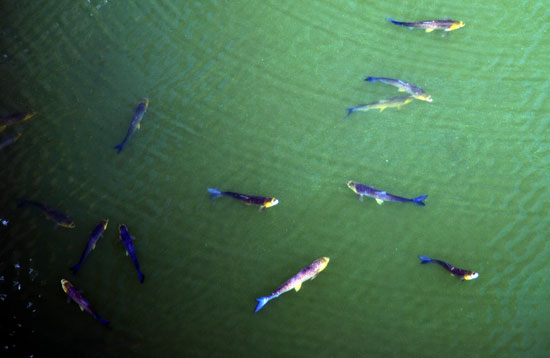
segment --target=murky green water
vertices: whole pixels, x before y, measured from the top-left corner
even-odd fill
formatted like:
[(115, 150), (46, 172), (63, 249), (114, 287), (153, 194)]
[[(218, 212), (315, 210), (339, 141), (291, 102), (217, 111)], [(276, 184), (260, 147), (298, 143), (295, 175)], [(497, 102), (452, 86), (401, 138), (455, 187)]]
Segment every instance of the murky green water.
[[(0, 217), (10, 219), (8, 227), (0, 226), (0, 308), (2, 313), (1, 354), (109, 357), (128, 356), (375, 357), (537, 357), (550, 355), (550, 310), (548, 225), (550, 150), (548, 80), (550, 12), (544, 2), (486, 1), (466, 4), (449, 1), (321, 1), (305, 3), (289, 1), (177, 1), (139, 2), (80, 0), (72, 2), (7, 0), (1, 3), (0, 116), (32, 108), (39, 114), (0, 136), (21, 132), (20, 140), (0, 152)], [(400, 78), (426, 89), (433, 97), (433, 103), (414, 101), (402, 108), (354, 114), (346, 121), (344, 108), (398, 95), (393, 87), (363, 81), (367, 75)], [(255, 299), (268, 293), (321, 255), (331, 259), (327, 269), (297, 292), (285, 293), (254, 315)], [(360, 202), (344, 184), (351, 179), (407, 198), (427, 194), (426, 207), (395, 203)], [(385, 17), (407, 20), (450, 18), (466, 21), (466, 26), (445, 36), (394, 26)], [(280, 204), (263, 212), (227, 198), (209, 201), (207, 187), (279, 198)], [(19, 197), (45, 202), (75, 219), (76, 229), (57, 229), (36, 210), (15, 208)], [(67, 277), (112, 325), (110, 331), (66, 300), (59, 281)], [(435, 265), (419, 266), (418, 254), (433, 256), (481, 273), (476, 281), (460, 282)], [(111, 220), (107, 231), (76, 277), (67, 268), (78, 261), (91, 229), (105, 216)], [(120, 222), (130, 229), (146, 281), (142, 285), (116, 236)], [(119, 156), (112, 148), (124, 138), (135, 107), (144, 96), (151, 102), (140, 128)]]

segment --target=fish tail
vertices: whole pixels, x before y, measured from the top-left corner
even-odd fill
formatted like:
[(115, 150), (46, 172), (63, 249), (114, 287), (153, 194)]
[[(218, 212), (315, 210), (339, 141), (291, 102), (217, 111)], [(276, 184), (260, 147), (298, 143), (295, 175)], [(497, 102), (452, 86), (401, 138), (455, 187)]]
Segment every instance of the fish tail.
[(421, 206), (425, 206), (425, 203), (422, 201), (425, 200), (427, 197), (427, 195), (424, 195), (417, 197), (411, 200), (416, 204)]
[(369, 76), (370, 77), (365, 78), (365, 81), (372, 82), (379, 80), (378, 79), (377, 77), (373, 77)]
[(145, 276), (144, 275), (144, 274), (140, 272), (142, 271), (138, 271), (138, 274), (140, 283), (143, 283), (144, 281)]
[(421, 261), (420, 263), (423, 264), (425, 264), (430, 263), (435, 261), (435, 260), (431, 258), (424, 256), (420, 255), (418, 256)]
[(220, 191), (216, 189), (212, 188), (207, 188), (208, 192), (211, 194), (210, 197), (211, 199), (215, 199), (223, 195), (224, 194)]
[(390, 18), (386, 18), (386, 20), (391, 22), (397, 25), (404, 25), (404, 23)]
[(349, 117), (356, 109), (358, 107), (349, 107), (351, 108), (346, 108), (347, 112), (348, 111), (344, 118), (345, 119)]
[(273, 297), (274, 296), (267, 296), (259, 298), (258, 298), (255, 300), (259, 302), (258, 303), (256, 307), (254, 312), (256, 313), (257, 312), (267, 304)]
[(18, 204), (17, 207), (20, 208), (30, 205), (32, 205), (32, 202), (21, 198), (18, 198), (17, 201)]
[(101, 323), (107, 327), (109, 327), (110, 323), (110, 322), (97, 315), (96, 314), (96, 319), (101, 322)]
[(70, 267), (70, 269), (73, 273), (74, 274), (76, 275), (78, 272), (80, 268), (82, 263), (78, 262), (80, 263), (75, 264), (74, 266)]
[(126, 142), (126, 140), (125, 140), (113, 148), (118, 151), (116, 152), (119, 153), (123, 150), (123, 148)]

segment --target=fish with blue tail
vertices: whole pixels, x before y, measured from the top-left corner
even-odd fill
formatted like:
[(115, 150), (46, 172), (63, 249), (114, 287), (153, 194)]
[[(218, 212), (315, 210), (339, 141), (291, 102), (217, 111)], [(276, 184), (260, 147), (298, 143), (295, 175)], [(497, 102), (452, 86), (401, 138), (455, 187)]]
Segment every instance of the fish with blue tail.
[(143, 99), (138, 105), (135, 110), (134, 114), (126, 135), (124, 139), (121, 143), (114, 147), (117, 151), (119, 154), (123, 149), (125, 145), (137, 129), (140, 129), (140, 124), (143, 117), (148, 107), (149, 103), (149, 99)]
[(33, 117), (33, 116), (37, 113), (31, 110), (31, 111), (24, 112), (20, 112), (16, 113), (0, 118), (0, 132), (1, 132), (10, 126), (24, 122)]
[(449, 32), (460, 28), (465, 26), (465, 23), (462, 21), (453, 20), (449, 19), (439, 20), (433, 20), (414, 22), (403, 22), (399, 21), (389, 18), (385, 19), (391, 22), (396, 25), (408, 27), (411, 29), (414, 28), (423, 28), (427, 32), (431, 32), (435, 30), (444, 30), (445, 32)]
[(460, 277), (462, 281), (467, 280), (471, 280), (475, 279), (480, 276), (478, 273), (473, 271), (461, 269), (454, 266), (444, 261), (420, 255), (419, 254), (419, 259), (421, 260), (420, 264), (436, 263), (443, 267), (454, 276)]
[(61, 279), (61, 283), (63, 291), (68, 295), (68, 301), (72, 300), (77, 303), (82, 311), (86, 311), (92, 315), (96, 319), (104, 325), (109, 328), (110, 322), (100, 317), (98, 313), (94, 310), (86, 299), (82, 296), (82, 292), (73, 286), (69, 281), (65, 279)]
[(413, 98), (429, 102), (433, 102), (431, 96), (422, 89), (409, 83), (396, 79), (381, 77), (374, 77), (370, 76), (365, 79), (365, 81), (370, 82), (379, 82), (397, 87), (400, 92), (406, 92), (410, 94)]
[(137, 270), (140, 283), (144, 283), (144, 275), (141, 271), (136, 252), (133, 243), (134, 238), (130, 234), (127, 229), (127, 227), (122, 223), (119, 227), (120, 237), (125, 247), (126, 251), (126, 255), (130, 257), (133, 263)]
[(364, 104), (353, 107), (346, 108), (347, 112), (348, 111), (344, 118), (348, 118), (352, 113), (359, 111), (364, 111), (362, 112), (368, 111), (374, 109), (379, 109), (381, 112), (387, 108), (393, 108), (397, 107), (399, 110), (403, 106), (413, 101), (413, 97), (407, 96), (398, 96), (387, 99), (381, 100), (367, 104)]
[(40, 209), (45, 215), (48, 219), (55, 222), (57, 226), (68, 228), (75, 228), (75, 224), (72, 219), (71, 219), (64, 214), (46, 205), (39, 202), (22, 199), (18, 199), (18, 206), (21, 207), (31, 206)]
[(17, 134), (12, 134), (3, 139), (0, 143), (0, 150), (14, 143), (21, 137), (21, 133), (15, 133)]
[(72, 272), (76, 275), (85, 260), (91, 251), (94, 250), (98, 241), (105, 231), (107, 227), (109, 220), (106, 218), (99, 223), (93, 230), (88, 240), (85, 248), (78, 263), (71, 267)]
[(361, 201), (363, 200), (363, 196), (374, 198), (379, 205), (386, 201), (401, 202), (411, 202), (421, 206), (425, 206), (424, 200), (427, 198), (427, 195), (423, 195), (412, 199), (402, 197), (387, 193), (386, 191), (381, 191), (363, 184), (352, 181), (348, 181), (347, 186), (358, 195)]
[(254, 196), (232, 192), (227, 191), (223, 192), (217, 189), (211, 188), (207, 188), (208, 192), (211, 194), (210, 198), (215, 199), (222, 196), (228, 196), (243, 202), (249, 205), (256, 205), (260, 206), (259, 210), (261, 211), (266, 208), (273, 207), (279, 203), (278, 199), (272, 197)]
[(318, 274), (325, 269), (329, 262), (329, 257), (323, 257), (316, 260), (284, 283), (278, 288), (269, 295), (256, 299), (257, 303), (255, 310), (256, 313), (261, 309), (271, 300), (278, 297), (280, 295), (293, 289), (297, 292), (301, 289), (302, 283), (308, 280), (312, 280), (317, 277)]

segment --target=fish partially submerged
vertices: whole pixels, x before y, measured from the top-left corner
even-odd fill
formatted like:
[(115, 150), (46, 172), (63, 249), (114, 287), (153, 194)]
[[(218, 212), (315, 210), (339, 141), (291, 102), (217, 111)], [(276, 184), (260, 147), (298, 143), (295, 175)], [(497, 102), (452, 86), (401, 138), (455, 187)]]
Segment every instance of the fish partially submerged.
[(427, 195), (423, 195), (412, 199), (402, 197), (390, 194), (385, 191), (378, 190), (368, 186), (352, 181), (348, 181), (347, 186), (359, 196), (360, 200), (363, 200), (363, 196), (374, 198), (378, 204), (382, 205), (384, 201), (403, 202), (412, 202), (416, 204), (421, 206), (425, 206), (424, 200), (427, 198)]
[(81, 310), (89, 312), (93, 317), (99, 321), (104, 325), (108, 327), (110, 322), (104, 319), (98, 315), (96, 311), (92, 308), (88, 301), (83, 297), (81, 292), (72, 285), (69, 281), (65, 279), (61, 279), (61, 283), (63, 290), (67, 295), (70, 302), (70, 298), (71, 299), (78, 304)]
[(78, 263), (70, 268), (73, 272), (76, 275), (81, 266), (89, 254), (96, 246), (98, 240), (103, 234), (107, 227), (109, 220), (106, 218), (99, 223), (93, 230), (88, 240), (85, 248)]
[(443, 30), (446, 32), (456, 30), (466, 25), (463, 21), (458, 21), (449, 19), (439, 20), (432, 20), (416, 22), (402, 22), (389, 18), (386, 19), (394, 24), (411, 28), (423, 28), (427, 32), (431, 32), (437, 29)]
[(126, 226), (122, 223), (119, 227), (120, 237), (125, 247), (126, 251), (126, 255), (130, 257), (136, 268), (138, 273), (140, 283), (144, 283), (144, 276), (140, 269), (140, 266), (138, 261), (136, 252), (134, 246), (132, 242), (134, 239), (129, 233)]
[(5, 117), (0, 118), (0, 133), (4, 130), (9, 126), (23, 122), (29, 119), (34, 116), (36, 112), (32, 111), (24, 112), (20, 112), (9, 115)]
[(432, 102), (432, 97), (422, 89), (411, 84), (400, 80), (389, 78), (379, 77), (375, 77), (369, 76), (364, 80), (370, 82), (379, 82), (383, 83), (397, 87), (400, 92), (406, 92), (416, 99)]
[(148, 99), (143, 99), (137, 106), (133, 117), (129, 127), (127, 131), (126, 137), (124, 139), (121, 143), (114, 147), (117, 151), (117, 154), (121, 152), (127, 142), (137, 129), (140, 129), (140, 123), (148, 107), (149, 101)]
[(219, 190), (212, 188), (207, 189), (211, 196), (211, 200), (223, 196), (228, 196), (244, 202), (250, 205), (256, 205), (260, 206), (260, 211), (267, 208), (277, 205), (279, 202), (277, 198), (271, 197), (254, 196), (248, 195), (232, 192), (223, 192)]
[(22, 133), (17, 133), (8, 136), (1, 141), (0, 144), (0, 149), (2, 149), (14, 143), (20, 138), (21, 134)]
[(311, 279), (312, 280), (322, 271), (325, 269), (329, 262), (329, 257), (323, 257), (316, 260), (311, 264), (299, 272), (291, 278), (284, 283), (278, 288), (269, 295), (256, 299), (258, 303), (254, 311), (257, 312), (271, 300), (290, 290), (295, 289), (297, 293), (301, 287), (303, 282)]
[(367, 111), (373, 109), (379, 109), (381, 113), (384, 109), (389, 108), (396, 107), (399, 109), (403, 106), (413, 101), (413, 97), (407, 96), (399, 96), (388, 99), (381, 100), (367, 104), (357, 105), (359, 106), (351, 107), (346, 109), (348, 112), (344, 118), (349, 117), (353, 112), (360, 111)]
[(58, 225), (62, 227), (69, 228), (74, 228), (75, 226), (74, 222), (68, 217), (62, 213), (44, 204), (35, 201), (31, 201), (23, 199), (18, 199), (19, 203), (18, 207), (32, 206), (37, 208), (41, 210), (46, 216), (50, 220), (54, 221)]
[(476, 279), (480, 275), (476, 272), (475, 272), (458, 268), (444, 261), (420, 255), (418, 256), (421, 260), (420, 264), (437, 263), (443, 267), (453, 275), (461, 278), (461, 280), (471, 280)]

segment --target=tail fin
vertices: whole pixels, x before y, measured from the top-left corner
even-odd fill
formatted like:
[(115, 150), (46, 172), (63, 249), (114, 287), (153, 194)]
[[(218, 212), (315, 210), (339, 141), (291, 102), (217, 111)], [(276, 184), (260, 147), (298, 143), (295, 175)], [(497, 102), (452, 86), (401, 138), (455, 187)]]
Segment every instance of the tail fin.
[(257, 312), (267, 304), (273, 297), (269, 296), (264, 296), (266, 297), (257, 298), (258, 303), (256, 307), (254, 312), (256, 313)]
[(17, 207), (20, 208), (30, 205), (31, 202), (27, 200), (20, 198), (18, 198), (17, 201)]
[(365, 78), (365, 81), (372, 82), (379, 80), (378, 79), (377, 77), (373, 77), (369, 76), (370, 77)]
[(212, 199), (218, 198), (219, 197), (223, 195), (222, 192), (216, 189), (212, 188), (207, 188), (208, 192), (211, 194), (210, 197)]
[(125, 142), (123, 142), (113, 148), (118, 151), (116, 152), (119, 153), (122, 151), (122, 150), (124, 146)]
[(143, 274), (140, 272), (138, 272), (139, 278), (140, 283), (143, 283), (144, 281), (144, 274)]
[(110, 322), (104, 319), (97, 315), (96, 314), (96, 319), (101, 322), (101, 323), (107, 327), (110, 327)]
[(386, 20), (391, 22), (397, 25), (401, 25), (403, 23), (396, 20), (390, 18), (386, 18)]
[(430, 263), (434, 261), (433, 259), (425, 256), (420, 255), (418, 256), (421, 261), (421, 262), (419, 263), (424, 264)]
[(78, 272), (81, 266), (81, 263), (77, 263), (77, 264), (71, 267), (70, 268), (70, 269), (73, 273), (74, 274), (76, 275)]
[(356, 109), (356, 107), (349, 107), (351, 108), (347, 108), (345, 109), (349, 112), (345, 115), (344, 119), (348, 118)]
[(425, 200), (427, 197), (427, 195), (422, 195), (424, 196), (415, 197), (417, 198), (412, 199), (413, 202), (418, 205), (425, 206), (425, 203), (422, 201)]

